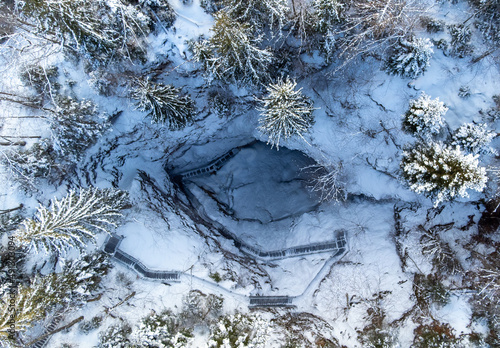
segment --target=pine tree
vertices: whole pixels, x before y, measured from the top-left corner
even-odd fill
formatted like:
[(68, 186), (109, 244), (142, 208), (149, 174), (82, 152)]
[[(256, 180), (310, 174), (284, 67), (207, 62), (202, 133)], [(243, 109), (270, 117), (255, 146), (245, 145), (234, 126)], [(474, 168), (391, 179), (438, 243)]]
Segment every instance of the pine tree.
[(256, 28), (262, 28), (266, 26), (270, 28), (276, 27), (278, 31), (282, 28), (286, 20), (286, 14), (288, 10), (288, 4), (286, 0), (223, 0), (223, 8), (231, 17), (237, 20), (241, 23), (246, 23)]
[(85, 53), (102, 62), (115, 55), (117, 50), (122, 54), (130, 57), (133, 49), (140, 45), (140, 39), (149, 33), (149, 18), (133, 7), (116, 2), (111, 7), (106, 0), (26, 0), (19, 3), (22, 16), (34, 22), (38, 31), (44, 35), (51, 35), (55, 34), (62, 43)]
[(80, 190), (78, 195), (72, 191), (60, 200), (52, 199), (50, 208), (39, 206), (35, 219), (27, 219), (22, 222), (20, 228), (16, 231), (15, 236), (19, 244), (36, 251), (40, 250), (61, 252), (70, 247), (84, 248), (87, 242), (95, 243), (96, 233), (101, 232), (109, 233), (109, 228), (117, 226), (117, 220), (121, 215), (120, 210), (124, 209), (128, 203), (128, 196), (127, 192), (114, 189), (105, 189), (89, 188)]
[(275, 84), (271, 84), (267, 87), (268, 95), (261, 100), (262, 106), (259, 110), (263, 113), (259, 121), (260, 125), (259, 127), (260, 131), (269, 137), (268, 143), (279, 148), (280, 140), (286, 140), (292, 136), (297, 135), (302, 138), (304, 133), (313, 125), (314, 119), (312, 114), (314, 109), (312, 101), (301, 93), (302, 88), (295, 90), (297, 83), (289, 79), (285, 81), (280, 80)]
[(268, 79), (268, 68), (273, 58), (272, 53), (266, 49), (261, 49), (257, 46), (261, 41), (261, 37), (253, 37), (251, 26), (245, 23), (240, 23), (232, 18), (226, 11), (220, 11), (214, 15), (215, 19), (215, 23), (211, 30), (213, 33), (210, 39), (191, 44), (195, 60), (201, 63), (208, 74), (210, 78), (218, 79), (227, 82), (259, 83)]
[(208, 342), (208, 348), (242, 348), (246, 347), (251, 348), (265, 348), (269, 337), (269, 330), (270, 323), (266, 321), (259, 316), (253, 316), (237, 313), (233, 315), (228, 315), (221, 317), (217, 323), (212, 326)]
[(160, 83), (154, 83), (148, 80), (139, 79), (136, 86), (132, 92), (132, 98), (137, 100), (136, 107), (143, 111), (148, 111), (151, 118), (152, 122), (166, 124), (171, 130), (180, 129), (186, 126), (192, 119), (195, 112), (195, 108), (194, 103), (189, 96), (180, 96), (181, 90), (171, 85), (164, 85)]
[(51, 288), (52, 282), (51, 278), (36, 276), (29, 285), (21, 285), (16, 288), (7, 289), (3, 293), (0, 302), (0, 337), (4, 338), (10, 338), (11, 341), (15, 340), (15, 334), (24, 332), (30, 328), (37, 322), (43, 319), (48, 312), (56, 305), (60, 303), (61, 296), (48, 296), (47, 291)]
[(316, 16), (318, 20), (316, 24), (318, 30), (322, 33), (327, 33), (333, 26), (341, 21), (343, 16), (343, 12), (345, 9), (345, 5), (338, 0), (313, 0), (313, 6)]
[(418, 99), (410, 101), (409, 109), (403, 117), (403, 128), (404, 130), (427, 140), (431, 139), (433, 135), (438, 134), (444, 124), (444, 120), (443, 115), (447, 112), (448, 108), (444, 106), (444, 103), (440, 102), (438, 98), (431, 100), (429, 96), (422, 92), (421, 96)]
[(153, 314), (143, 319), (141, 324), (132, 332), (131, 339), (136, 345), (136, 347), (153, 348), (161, 348), (166, 347), (179, 348), (186, 347), (192, 336), (191, 330), (183, 329), (180, 324), (179, 320), (170, 310), (166, 310), (158, 314)]
[(465, 154), (461, 151), (459, 147), (454, 147), (445, 146), (439, 143), (431, 143), (427, 145), (419, 144), (415, 147), (404, 152), (401, 166), (403, 177), (408, 184), (411, 190), (425, 195), (433, 199), (435, 207), (445, 200), (449, 200), (459, 197), (468, 197), (467, 190), (473, 190), (481, 192), (484, 188), (487, 181), (486, 170), (478, 165), (477, 155)]
[(397, 46), (394, 48), (386, 62), (386, 69), (390, 74), (399, 75), (413, 79), (416, 78), (424, 73), (429, 65), (430, 57), (431, 59), (433, 53), (432, 44), (429, 39), (414, 38), (408, 39), (400, 39)]
[(99, 343), (96, 348), (129, 348), (134, 347), (129, 337), (133, 329), (126, 322), (125, 324), (117, 325), (110, 326), (106, 331), (99, 334)]
[(110, 123), (107, 117), (98, 113), (97, 105), (93, 101), (86, 99), (80, 101), (73, 98), (59, 95), (55, 97), (56, 111), (51, 121), (51, 126), (53, 138), (53, 145), (59, 156), (71, 162), (79, 161), (87, 148), (94, 144), (102, 134), (110, 125)]
[(487, 145), (496, 137), (496, 133), (487, 129), (487, 124), (482, 124), (466, 123), (456, 130), (452, 136), (452, 140), (451, 145), (455, 146), (459, 146), (468, 153), (478, 154), (497, 153), (494, 149)]

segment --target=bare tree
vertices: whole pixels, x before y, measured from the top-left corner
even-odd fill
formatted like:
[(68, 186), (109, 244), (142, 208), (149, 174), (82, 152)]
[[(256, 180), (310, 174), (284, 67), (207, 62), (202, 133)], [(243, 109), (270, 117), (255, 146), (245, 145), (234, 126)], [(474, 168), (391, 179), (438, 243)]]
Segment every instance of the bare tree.
[(418, 23), (420, 15), (426, 11), (420, 0), (361, 0), (352, 2), (350, 8), (344, 12), (345, 19), (339, 27), (332, 29), (331, 35), (336, 38), (337, 48), (337, 55), (344, 59), (338, 70), (360, 55), (370, 53), (393, 45), (410, 33), (413, 27)]
[(320, 194), (320, 202), (334, 201), (337, 202), (344, 201), (346, 198), (345, 184), (343, 170), (343, 166), (341, 162), (337, 164), (319, 165), (318, 164), (309, 166), (303, 169), (311, 173), (312, 175), (312, 183), (311, 190)]

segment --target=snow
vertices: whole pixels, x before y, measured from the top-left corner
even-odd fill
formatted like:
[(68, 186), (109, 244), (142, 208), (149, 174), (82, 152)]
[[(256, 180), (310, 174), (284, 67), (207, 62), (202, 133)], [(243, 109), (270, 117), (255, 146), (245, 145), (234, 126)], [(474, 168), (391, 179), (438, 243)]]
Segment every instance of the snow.
[[(477, 224), (482, 207), (478, 200), (490, 197), (478, 192), (455, 202), (447, 202), (440, 214), (433, 210), (433, 202), (411, 191), (399, 179), (399, 164), (405, 147), (418, 139), (401, 131), (401, 120), (411, 100), (419, 97), (422, 91), (444, 103), (448, 110), (444, 116), (444, 128), (452, 133), (466, 123), (488, 123), (489, 130), (498, 133), (498, 122), (487, 122), (478, 111), (494, 107), (492, 97), (500, 91), (497, 66), (492, 55), (476, 63), (446, 55), (436, 47), (424, 74), (412, 80), (389, 75), (380, 70), (382, 63), (370, 57), (339, 75), (329, 78), (327, 70), (305, 73), (297, 79), (301, 91), (314, 102), (314, 125), (301, 137), (292, 137), (281, 143), (279, 152), (262, 143), (268, 140), (258, 129), (259, 112), (255, 109), (254, 88), (227, 86), (236, 105), (234, 113), (225, 119), (209, 112), (205, 84), (187, 50), (187, 41), (202, 35), (210, 37), (213, 17), (205, 13), (197, 0), (185, 4), (180, 0), (171, 0), (171, 4), (178, 16), (173, 27), (165, 31), (161, 28), (149, 36), (148, 70), (168, 59), (172, 62), (159, 76), (158, 81), (180, 87), (191, 94), (199, 111), (194, 123), (181, 130), (171, 132), (165, 127), (151, 124), (127, 97), (130, 86), (125, 83), (116, 87), (117, 96), (100, 96), (91, 86), (82, 63), (76, 65), (58, 53), (40, 61), (44, 64), (55, 64), (64, 70), (66, 77), (77, 82), (67, 93), (94, 100), (103, 112), (123, 111), (109, 130), (75, 167), (77, 178), (58, 187), (44, 183), (31, 194), (23, 191), (9, 176), (5, 168), (0, 168), (0, 209), (8, 209), (24, 203), (24, 217), (33, 217), (37, 205), (65, 195), (70, 187), (94, 185), (101, 188), (115, 186), (130, 192), (133, 204), (126, 214), (124, 223), (113, 232), (125, 237), (119, 247), (152, 269), (187, 272), (180, 283), (168, 285), (139, 278), (133, 271), (117, 263), (105, 279), (102, 299), (67, 314), (66, 322), (83, 314), (86, 321), (97, 315), (105, 316), (101, 328), (86, 335), (76, 328), (54, 335), (48, 345), (57, 346), (65, 342), (91, 348), (98, 343), (98, 332), (122, 319), (136, 325), (146, 314), (166, 308), (179, 312), (183, 296), (193, 289), (224, 296), (224, 313), (248, 312), (247, 295), (296, 295), (296, 312), (312, 313), (332, 324), (334, 337), (346, 347), (359, 347), (358, 332), (370, 324), (367, 310), (380, 307), (385, 313), (384, 325), (395, 322), (416, 304), (412, 287), (414, 274), (436, 273), (431, 257), (422, 253), (420, 226), (427, 227), (454, 222), (454, 227), (439, 233), (441, 240), (449, 245), (464, 268), (476, 266), (464, 246), (477, 231), (477, 226), (465, 228), (470, 215)], [(210, 218), (222, 224), (245, 241), (267, 251), (332, 240), (336, 230), (345, 229), (348, 233), (348, 252), (339, 259), (323, 253), (267, 262), (251, 262), (228, 240), (209, 227), (194, 223), (186, 212), (164, 202), (159, 203), (141, 187), (138, 172), (143, 170), (170, 196), (175, 190), (163, 166), (171, 175), (198, 167), (237, 147), (248, 144), (255, 140), (260, 142), (244, 148), (215, 175), (193, 178), (186, 186), (200, 201)], [(323, 164), (343, 163), (349, 200), (341, 204), (328, 203), (318, 204), (304, 182), (305, 174), (299, 170), (313, 161)], [(457, 333), (488, 333), (486, 322), (472, 320), (470, 297), (466, 292), (452, 291), (449, 303), (442, 307), (431, 306), (430, 313), (441, 322), (450, 324)], [(49, 123), (42, 118), (1, 120), (0, 135), (37, 135), (50, 138)], [(468, 4), (461, 2), (457, 4), (440, 3), (431, 10), (449, 23), (459, 23), (467, 19)], [(0, 91), (26, 92), (18, 77), (17, 66), (4, 64)], [(410, 317), (400, 323), (397, 333), (401, 347), (410, 347), (417, 323)], [(0, 117), (44, 114), (0, 100)], [(404, 233), (396, 237), (394, 209), (411, 202), (413, 208), (401, 211)], [(301, 55), (302, 63), (317, 67), (324, 63), (318, 51)], [(199, 327), (193, 346), (204, 347), (209, 334)], [(112, 311), (114, 318), (105, 312), (135, 290), (135, 296)], [(498, 165), (490, 153), (481, 156), (481, 166)], [(40, 254), (30, 258), (29, 267), (46, 261), (48, 255)], [(448, 33), (429, 34), (421, 31), (417, 37), (448, 38)], [(475, 36), (476, 56), (488, 49)], [(465, 99), (459, 96), (461, 86), (470, 86), (471, 95)], [(223, 277), (218, 284), (210, 276), (216, 272)], [(25, 61), (44, 52), (30, 52)], [(403, 250), (408, 257), (404, 266), (400, 255)], [(479, 250), (486, 254), (493, 251), (493, 247)], [(85, 180), (85, 174), (95, 175), (95, 179)], [(104, 234), (99, 236), (98, 243), (104, 243)], [(29, 138), (27, 148), (37, 140)], [(279, 314), (266, 312), (270, 319)], [(493, 140), (492, 147), (498, 147), (498, 140)], [(179, 194), (178, 199), (185, 202), (186, 198)]]

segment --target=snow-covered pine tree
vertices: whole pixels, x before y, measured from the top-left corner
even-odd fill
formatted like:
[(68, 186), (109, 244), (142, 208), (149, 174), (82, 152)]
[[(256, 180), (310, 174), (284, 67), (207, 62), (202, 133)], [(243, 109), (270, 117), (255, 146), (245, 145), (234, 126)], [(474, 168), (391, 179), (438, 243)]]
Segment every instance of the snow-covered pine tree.
[(35, 22), (37, 31), (44, 35), (56, 35), (63, 44), (84, 52), (97, 59), (101, 63), (116, 54), (117, 49), (123, 55), (131, 57), (131, 51), (140, 45), (140, 38), (149, 33), (149, 23), (150, 19), (132, 6), (123, 4), (115, 1), (111, 7), (106, 0), (25, 0), (17, 2), (21, 14), (26, 20)]
[(93, 101), (86, 99), (80, 101), (70, 97), (57, 95), (54, 99), (56, 106), (56, 111), (54, 116), (50, 119), (53, 138), (53, 145), (58, 154), (66, 160), (73, 162), (80, 160), (83, 155), (85, 150), (96, 142), (101, 134), (111, 125), (107, 117), (98, 113), (97, 105)]
[(214, 13), (220, 10), (224, 10), (234, 19), (242, 23), (250, 24), (253, 28), (260, 29), (268, 28), (280, 31), (286, 21), (286, 15), (288, 11), (288, 2), (284, 0), (201, 0), (201, 5), (208, 13)]
[(154, 83), (148, 80), (138, 79), (135, 88), (132, 90), (131, 97), (137, 100), (136, 106), (139, 110), (149, 112), (152, 122), (166, 124), (172, 130), (180, 129), (186, 126), (192, 119), (195, 112), (195, 107), (193, 102), (189, 95), (183, 96), (180, 94), (182, 90), (171, 85), (166, 85), (159, 83)]
[(279, 148), (280, 141), (285, 140), (296, 134), (303, 139), (303, 133), (307, 132), (314, 122), (313, 112), (314, 108), (311, 100), (302, 94), (302, 88), (296, 90), (297, 83), (287, 78), (285, 81), (281, 80), (274, 84), (270, 84), (267, 88), (268, 95), (261, 100), (262, 106), (259, 110), (261, 114), (259, 130), (269, 137), (268, 143)]
[(386, 62), (386, 68), (389, 73), (395, 75), (400, 75), (404, 77), (408, 77), (413, 79), (423, 74), (426, 70), (430, 63), (430, 59), (433, 53), (433, 45), (428, 38), (417, 38), (413, 37), (409, 39), (400, 39), (394, 48)]
[(475, 26), (482, 32), (487, 39), (497, 43), (500, 42), (500, 0), (472, 0), (471, 2), (476, 5), (479, 10), (476, 16)]
[(19, 244), (30, 249), (62, 252), (66, 249), (72, 247), (84, 248), (88, 242), (95, 243), (96, 233), (101, 232), (109, 233), (109, 228), (116, 227), (118, 218), (122, 215), (120, 211), (128, 205), (128, 193), (117, 189), (99, 189), (91, 187), (86, 189), (80, 189), (78, 194), (72, 191), (60, 200), (55, 199), (51, 201), (50, 209), (41, 205), (34, 219), (25, 219), (14, 235)]
[(421, 193), (433, 199), (435, 207), (445, 200), (451, 200), (457, 197), (468, 197), (467, 190), (473, 190), (481, 192), (485, 187), (487, 180), (486, 171), (484, 167), (480, 167), (478, 163), (477, 155), (465, 154), (461, 151), (459, 147), (451, 147), (436, 143), (418, 144), (414, 147), (404, 152), (402, 161), (400, 165), (402, 170), (402, 176), (412, 190), (418, 193)]
[(472, 32), (469, 25), (461, 24), (456, 24), (448, 26), (448, 30), (451, 37), (450, 46), (450, 53), (454, 56), (462, 58), (473, 52), (473, 47), (471, 44)]
[(215, 19), (215, 23), (211, 30), (213, 33), (210, 39), (197, 42), (192, 44), (192, 50), (196, 61), (201, 62), (209, 77), (221, 80), (227, 82), (259, 83), (268, 79), (268, 68), (273, 59), (272, 53), (266, 49), (260, 49), (258, 46), (261, 41), (261, 37), (254, 37), (252, 33), (252, 27), (248, 24), (239, 22), (234, 19), (225, 11), (220, 11), (214, 14)]
[(0, 301), (0, 337), (5, 340), (15, 340), (15, 335), (23, 332), (32, 327), (38, 321), (42, 320), (47, 312), (60, 301), (53, 302), (54, 298), (50, 296), (46, 293), (51, 289), (51, 283), (48, 278), (36, 276), (29, 285), (21, 285), (16, 288), (6, 288), (0, 289), (3, 291)]
[(158, 314), (155, 313), (143, 319), (141, 324), (135, 329), (133, 331), (130, 338), (135, 345), (134, 347), (143, 348), (169, 347), (176, 348), (181, 348), (186, 347), (191, 340), (192, 336), (192, 331), (181, 327), (179, 320), (173, 312), (169, 310), (165, 310)]
[(345, 5), (338, 0), (314, 0), (312, 5), (314, 9), (314, 13), (317, 20), (316, 26), (321, 33), (327, 33), (334, 25), (338, 23), (342, 20), (343, 12), (345, 9)]
[(259, 316), (247, 315), (239, 313), (232, 315), (228, 315), (221, 317), (217, 323), (212, 326), (208, 342), (208, 348), (246, 348), (265, 348), (269, 337), (270, 323)]
[(99, 343), (96, 348), (129, 348), (134, 347), (129, 339), (132, 329), (128, 323), (121, 323), (123, 324), (110, 326), (107, 330), (99, 334)]
[(467, 152), (474, 154), (478, 154), (497, 153), (489, 144), (496, 136), (495, 132), (489, 130), (486, 124), (465, 123), (455, 131), (452, 137), (451, 145), (460, 147)]
[(445, 122), (443, 117), (448, 109), (438, 98), (431, 100), (430, 96), (429, 96), (423, 92), (418, 99), (409, 101), (409, 109), (403, 117), (403, 130), (418, 136), (426, 140), (430, 140), (435, 135), (439, 133)]
[(13, 179), (21, 184), (24, 189), (29, 190), (36, 190), (39, 183), (40, 179), (46, 179), (50, 182), (59, 182), (66, 174), (66, 167), (57, 162), (57, 153), (54, 149), (51, 141), (47, 139), (42, 139), (26, 150), (18, 148), (3, 152), (0, 158), (0, 162), (8, 169), (9, 173)]

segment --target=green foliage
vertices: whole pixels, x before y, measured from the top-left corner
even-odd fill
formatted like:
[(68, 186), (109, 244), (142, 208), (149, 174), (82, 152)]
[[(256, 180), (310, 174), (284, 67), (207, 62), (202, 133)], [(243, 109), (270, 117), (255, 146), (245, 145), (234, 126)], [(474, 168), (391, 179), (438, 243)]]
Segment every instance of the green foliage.
[(314, 14), (317, 19), (316, 25), (319, 32), (324, 33), (328, 32), (335, 24), (337, 24), (343, 20), (344, 10), (345, 12), (346, 7), (341, 1), (337, 0), (314, 0), (313, 2)]
[(154, 83), (148, 80), (139, 79), (136, 86), (132, 92), (132, 98), (137, 100), (136, 107), (141, 110), (149, 112), (152, 122), (166, 124), (172, 130), (181, 129), (191, 122), (195, 111), (194, 103), (189, 96), (180, 96), (181, 90), (171, 85), (164, 85), (160, 83)]
[(443, 284), (437, 274), (430, 274), (426, 276), (421, 274), (415, 274), (414, 278), (413, 287), (415, 295), (419, 304), (422, 308), (426, 308), (432, 303), (444, 306), (449, 303), (450, 292)]
[(0, 159), (1, 163), (8, 168), (10, 176), (22, 185), (25, 190), (36, 190), (41, 179), (45, 179), (52, 183), (58, 183), (64, 178), (68, 170), (67, 166), (58, 161), (58, 154), (55, 150), (50, 140), (46, 139), (42, 139), (26, 150), (18, 148), (6, 151)]
[(221, 347), (228, 348), (242, 348), (246, 347), (259, 348), (265, 348), (269, 333), (269, 323), (257, 316), (246, 315), (239, 313), (232, 315), (228, 315), (221, 317), (217, 323), (211, 327), (211, 331), (208, 343), (208, 348), (217, 348)]
[(268, 143), (279, 148), (280, 141), (285, 140), (296, 134), (303, 139), (303, 133), (307, 132), (314, 122), (314, 118), (312, 114), (314, 109), (312, 101), (301, 93), (302, 88), (295, 90), (297, 83), (289, 79), (285, 81), (281, 80), (275, 84), (271, 84), (267, 87), (268, 95), (261, 100), (262, 106), (259, 110), (262, 115), (259, 121), (260, 125), (259, 130), (269, 137)]
[(105, 331), (100, 333), (99, 338), (99, 343), (96, 348), (129, 348), (133, 347), (133, 346), (129, 337), (132, 331), (131, 325), (125, 324), (111, 326)]
[[(115, 56), (131, 56), (137, 53), (137, 49), (141, 44), (141, 38), (146, 36), (149, 32), (149, 18), (132, 6), (121, 5), (110, 7), (107, 1), (103, 0), (24, 0), (21, 7), (21, 14), (36, 23), (37, 30), (44, 35), (56, 34), (61, 41), (75, 50), (84, 52), (101, 63)], [(120, 54), (116, 55), (118, 50)]]
[(454, 334), (453, 330), (449, 324), (443, 324), (436, 321), (428, 325), (421, 325), (417, 327), (414, 331), (415, 336), (412, 348), (460, 348), (457, 344), (457, 339)]
[(462, 24), (452, 25), (448, 26), (448, 31), (451, 36), (451, 40), (450, 45), (451, 46), (450, 53), (454, 56), (461, 58), (463, 58), (473, 52), (473, 48), (471, 44), (472, 33), (470, 27), (466, 25)]
[(56, 111), (51, 121), (51, 127), (53, 136), (54, 146), (60, 156), (69, 161), (74, 162), (81, 160), (85, 150), (95, 143), (106, 129), (111, 125), (107, 117), (98, 113), (97, 105), (93, 101), (86, 99), (80, 100), (70, 97), (58, 95), (54, 99), (56, 106)]
[(38, 95), (48, 96), (59, 91), (61, 85), (58, 83), (59, 71), (57, 66), (49, 66), (45, 67), (41, 65), (31, 65), (26, 68), (24, 72), (21, 73), (21, 79), (24, 84), (33, 88)]
[(40, 205), (35, 219), (27, 219), (22, 222), (20, 227), (14, 235), (18, 243), (25, 246), (29, 249), (61, 252), (70, 247), (85, 248), (88, 241), (95, 243), (96, 233), (101, 232), (109, 233), (109, 228), (116, 227), (118, 218), (121, 217), (121, 211), (128, 205), (128, 193), (115, 189), (105, 189), (89, 188), (80, 190), (78, 195), (72, 191), (60, 200), (52, 199), (50, 209)]
[(481, 192), (486, 185), (487, 179), (485, 168), (479, 167), (478, 163), (477, 156), (463, 154), (459, 147), (453, 148), (437, 143), (431, 143), (429, 144), (418, 144), (414, 147), (404, 152), (401, 166), (403, 177), (413, 191), (423, 194), (433, 199), (435, 206), (444, 201), (453, 199), (459, 197), (468, 197), (467, 190), (472, 189)]
[(261, 41), (261, 37), (253, 37), (251, 26), (245, 23), (241, 23), (232, 18), (226, 11), (219, 11), (214, 15), (215, 23), (211, 30), (213, 33), (210, 39), (192, 43), (191, 47), (195, 60), (201, 63), (210, 78), (218, 79), (227, 82), (240, 82), (257, 84), (268, 79), (268, 68), (273, 58), (272, 53), (268, 50), (259, 48), (258, 45)]
[(142, 322), (137, 329), (135, 329), (131, 337), (134, 342), (136, 347), (153, 348), (162, 348), (167, 347), (178, 348), (185, 347), (192, 337), (192, 333), (191, 330), (183, 328), (177, 316), (173, 314), (170, 310), (166, 310), (158, 314), (153, 314), (143, 319)]
[(421, 75), (426, 71), (433, 53), (432, 46), (433, 46), (429, 39), (423, 39), (413, 37), (409, 39), (400, 39), (397, 44), (393, 49), (386, 61), (386, 69), (390, 74), (397, 75), (414, 79)]
[(87, 334), (95, 330), (100, 327), (103, 320), (103, 316), (94, 316), (91, 320), (85, 321), (84, 321), (79, 325), (79, 329), (82, 333)]

